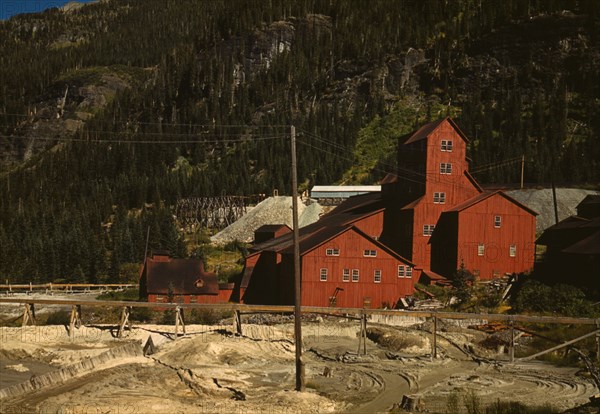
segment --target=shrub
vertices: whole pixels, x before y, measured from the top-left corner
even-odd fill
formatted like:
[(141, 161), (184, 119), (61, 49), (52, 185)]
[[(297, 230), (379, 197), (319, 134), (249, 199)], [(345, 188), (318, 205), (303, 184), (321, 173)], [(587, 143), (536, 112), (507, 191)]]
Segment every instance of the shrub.
[(46, 325), (69, 325), (70, 321), (70, 313), (67, 311), (58, 311), (48, 314), (46, 321)]
[(196, 324), (213, 325), (218, 324), (222, 320), (232, 316), (232, 311), (222, 311), (210, 309), (192, 309), (188, 317), (185, 318), (185, 322), (189, 324)]
[(152, 322), (154, 315), (153, 311), (149, 308), (132, 308), (130, 314), (130, 320), (135, 321), (148, 323), (146, 322)]
[(559, 284), (551, 287), (534, 280), (528, 280), (522, 284), (516, 293), (512, 295), (511, 305), (516, 313), (528, 312), (549, 313), (556, 313), (561, 315), (579, 317), (592, 317), (597, 316), (599, 312), (594, 307), (592, 303), (586, 299), (584, 292), (574, 286)]

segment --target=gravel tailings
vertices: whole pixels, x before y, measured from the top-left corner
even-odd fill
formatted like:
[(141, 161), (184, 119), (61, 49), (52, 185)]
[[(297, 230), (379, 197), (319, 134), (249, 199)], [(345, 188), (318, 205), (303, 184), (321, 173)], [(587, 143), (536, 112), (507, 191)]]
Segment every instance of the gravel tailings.
[[(516, 190), (506, 191), (507, 194), (526, 206), (532, 209), (538, 213), (536, 230), (539, 234), (545, 229), (555, 224), (553, 197), (551, 189), (524, 189), (522, 190)], [(599, 194), (596, 191), (570, 188), (557, 188), (556, 190), (559, 221), (576, 214), (576, 206), (589, 194)]]
[[(282, 196), (270, 197), (258, 204), (238, 220), (212, 237), (211, 242), (222, 245), (236, 240), (242, 242), (249, 243), (254, 240), (254, 231), (258, 228), (264, 225), (284, 224), (292, 228), (292, 197)], [(299, 226), (302, 227), (313, 223), (318, 220), (323, 208), (315, 202), (308, 207), (299, 200), (298, 206), (299, 214)]]

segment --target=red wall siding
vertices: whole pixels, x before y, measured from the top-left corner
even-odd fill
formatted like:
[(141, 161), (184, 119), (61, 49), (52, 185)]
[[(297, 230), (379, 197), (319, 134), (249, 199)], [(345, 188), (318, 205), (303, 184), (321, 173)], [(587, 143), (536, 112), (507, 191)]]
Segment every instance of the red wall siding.
[[(306, 254), (302, 258), (302, 304), (308, 306), (329, 306), (329, 299), (337, 287), (345, 290), (337, 294), (337, 307), (363, 307), (366, 298), (370, 298), (372, 308), (379, 308), (385, 306), (394, 306), (398, 299), (413, 294), (413, 279), (418, 279), (420, 275), (414, 270), (412, 279), (398, 278), (398, 265), (405, 264), (375, 244), (370, 240), (353, 231), (347, 231), (329, 242)], [(326, 249), (331, 247), (340, 248), (340, 256), (326, 256)], [(374, 273), (376, 269), (382, 271), (382, 283), (374, 283)], [(320, 268), (325, 268), (329, 271), (327, 281), (320, 281)], [(377, 251), (377, 257), (365, 257), (362, 252), (366, 249)], [(352, 282), (352, 269), (359, 269), (359, 282)], [(345, 268), (350, 270), (350, 282), (343, 282), (343, 272)]]
[[(423, 225), (436, 225), (442, 212), (462, 202), (479, 194), (479, 191), (464, 174), (464, 170), (468, 170), (468, 163), (466, 159), (466, 143), (449, 123), (445, 120), (430, 135), (427, 141), (427, 165), (426, 169), (427, 179), (425, 196), (414, 209), (412, 261), (418, 265), (427, 268), (431, 268), (431, 247), (429, 243), (430, 237), (423, 235)], [(440, 174), (440, 164), (442, 163), (452, 163), (452, 174)], [(441, 140), (452, 140), (453, 148), (451, 152), (441, 150)], [(434, 196), (436, 192), (445, 194), (445, 204), (434, 203)]]
[(379, 239), (383, 231), (384, 214), (383, 210), (377, 213), (363, 219), (352, 224), (371, 237), (375, 237)]
[[(449, 123), (450, 122), (446, 121), (440, 124), (430, 135), (427, 141), (427, 164), (426, 168), (427, 178), (426, 193), (425, 202), (433, 204), (433, 192), (446, 192), (446, 206), (451, 206), (462, 202), (480, 193), (475, 186), (471, 183), (463, 173), (468, 167), (468, 163), (466, 159), (466, 143)], [(441, 140), (453, 140), (453, 150), (450, 152), (441, 150)], [(452, 174), (440, 174), (440, 163), (452, 163)]]
[[(505, 273), (522, 272), (530, 270), (533, 266), (535, 247), (535, 217), (504, 198), (501, 194), (496, 194), (467, 209), (458, 213), (458, 246), (456, 246), (458, 253), (457, 268), (463, 259), (466, 268), (472, 271), (479, 272), (479, 278), (483, 280), (501, 276)], [(500, 215), (502, 219), (501, 228), (494, 228), (494, 219), (495, 215)], [(478, 243), (484, 243), (484, 256), (478, 256)], [(516, 257), (510, 257), (509, 251), (510, 245), (516, 245)]]

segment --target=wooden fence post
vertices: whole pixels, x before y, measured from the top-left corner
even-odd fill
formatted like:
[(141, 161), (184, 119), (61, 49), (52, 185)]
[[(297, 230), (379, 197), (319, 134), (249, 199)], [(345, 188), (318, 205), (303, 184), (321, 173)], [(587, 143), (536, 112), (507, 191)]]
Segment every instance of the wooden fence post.
[(242, 326), (241, 313), (239, 310), (235, 310), (233, 324), (234, 322), (234, 329), (237, 334), (241, 336), (242, 334)]
[(186, 330), (184, 321), (183, 316), (183, 309), (178, 306), (175, 309), (175, 338), (173, 339), (177, 340), (178, 339), (179, 331), (179, 326), (181, 323), (183, 335), (184, 337), (186, 334)]
[(80, 318), (81, 306), (79, 305), (72, 305), (71, 316), (70, 314), (69, 331), (69, 336), (72, 341), (74, 338), (74, 330), (76, 326), (78, 329), (81, 323)]
[(438, 358), (437, 357), (437, 317), (434, 313), (433, 318), (433, 335), (432, 354), (432, 359)]
[(512, 319), (509, 321), (510, 331), (510, 345), (509, 349), (510, 361), (512, 363), (514, 363), (514, 355), (515, 341), (514, 326), (514, 322)]
[(360, 318), (360, 326), (359, 341), (358, 346), (357, 355), (361, 355), (361, 344), (363, 349), (363, 354), (365, 355), (367, 354), (366, 350), (367, 330), (367, 318), (366, 314), (362, 314)]
[[(600, 333), (597, 333), (596, 336), (596, 344), (597, 346), (596, 355), (597, 360), (600, 364)], [(600, 328), (600, 319), (597, 319), (596, 322), (596, 329), (599, 330)]]
[(123, 308), (120, 320), (119, 327), (117, 334), (117, 338), (122, 338), (122, 336), (124, 329), (125, 325), (128, 323), (131, 309), (131, 307), (127, 306), (123, 307)]
[(22, 324), (23, 327), (27, 325), (30, 320), (33, 326), (36, 322), (35, 319), (35, 311), (34, 304), (32, 303), (26, 303), (24, 307), (24, 310)]

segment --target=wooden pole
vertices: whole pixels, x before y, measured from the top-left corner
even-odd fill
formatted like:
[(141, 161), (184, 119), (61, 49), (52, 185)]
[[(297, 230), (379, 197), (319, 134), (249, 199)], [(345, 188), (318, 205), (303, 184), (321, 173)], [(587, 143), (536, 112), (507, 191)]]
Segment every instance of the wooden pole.
[(514, 361), (514, 354), (515, 342), (514, 325), (514, 321), (511, 320), (509, 323), (510, 329), (510, 346), (509, 350), (510, 354), (510, 362), (513, 363)]
[(236, 310), (234, 316), (234, 328), (237, 334), (241, 336), (242, 334), (242, 329), (241, 312), (238, 310)]
[(31, 321), (32, 325), (35, 325), (36, 321), (35, 320), (35, 311), (34, 304), (32, 303), (26, 303), (24, 309), (22, 324), (23, 328), (25, 326)]
[(433, 315), (433, 334), (432, 359), (438, 358), (437, 357), (437, 317)]
[(587, 338), (600, 334), (600, 330), (596, 330), (592, 332), (561, 344), (546, 350), (537, 353), (526, 357), (519, 358), (518, 361), (524, 361), (536, 358), (537, 357), (554, 351), (568, 346)]
[(79, 327), (80, 323), (79, 319), (80, 305), (72, 305), (71, 316), (70, 314), (69, 331), (69, 336), (72, 341), (74, 338), (74, 330), (76, 326)]
[(298, 195), (296, 155), (296, 135), (295, 128), (292, 124), (291, 129), (291, 167), (292, 189), (292, 204), (294, 259), (294, 288), (295, 286), (294, 317), (295, 351), (296, 373), (296, 390), (302, 392), (305, 388), (304, 364), (302, 360), (302, 344), (301, 321), (301, 280), (299, 244), (298, 204), (297, 193)]
[(366, 355), (367, 355), (366, 345), (367, 337), (367, 316), (365, 313), (363, 316), (363, 354)]
[(553, 201), (555, 217), (555, 223), (556, 225), (559, 221), (558, 211), (557, 202), (556, 190), (554, 180), (552, 180), (552, 187)]
[(118, 338), (122, 338), (122, 333), (123, 335), (124, 328), (127, 323), (129, 319), (130, 314), (130, 310), (131, 308), (127, 306), (124, 306), (122, 312), (119, 327), (117, 335)]
[(525, 157), (526, 156), (522, 155), (521, 164), (521, 175), (520, 188), (523, 189), (524, 185), (524, 173)]

